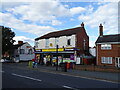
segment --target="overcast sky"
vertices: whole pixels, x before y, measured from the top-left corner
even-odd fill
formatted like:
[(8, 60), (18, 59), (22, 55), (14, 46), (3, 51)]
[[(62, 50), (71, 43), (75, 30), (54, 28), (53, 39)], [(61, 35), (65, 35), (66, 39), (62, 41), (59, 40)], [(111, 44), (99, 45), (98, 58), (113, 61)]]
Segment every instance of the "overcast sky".
[(79, 1), (81, 0), (75, 1), (69, 0), (69, 2), (61, 0), (62, 1), (56, 0), (49, 0), (42, 2), (44, 1), (37, 0), (33, 2), (31, 0), (31, 2), (27, 0), (19, 0), (15, 1), (15, 0), (10, 1), (6, 0), (2, 1), (2, 9), (0, 9), (0, 17), (2, 20), (3, 21), (0, 20), (0, 25), (2, 25), (11, 28), (16, 34), (15, 38), (14, 39), (16, 40), (16, 44), (18, 40), (22, 40), (25, 42), (29, 42), (33, 47), (34, 45), (34, 39), (43, 35), (50, 32), (62, 30), (66, 29), (73, 28), (80, 26), (81, 23), (84, 22), (86, 31), (89, 37), (90, 41), (90, 46), (93, 47), (96, 40), (99, 35), (99, 24), (102, 23), (104, 27), (104, 35), (120, 33), (119, 31), (118, 33), (118, 0), (116, 0), (113, 2), (110, 1), (112, 0), (95, 0), (97, 1), (92, 0), (91, 2), (87, 0), (83, 1), (85, 2)]

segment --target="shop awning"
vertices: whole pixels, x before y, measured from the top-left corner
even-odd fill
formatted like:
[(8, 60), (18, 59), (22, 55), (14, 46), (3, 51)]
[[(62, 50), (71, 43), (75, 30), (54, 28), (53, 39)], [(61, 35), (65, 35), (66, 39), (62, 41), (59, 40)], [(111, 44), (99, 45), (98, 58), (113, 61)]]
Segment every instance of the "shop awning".
[[(63, 51), (57, 53), (62, 53), (62, 54), (65, 53), (74, 53), (74, 51)], [(56, 53), (58, 52), (33, 52), (37, 54), (38, 53), (38, 54), (47, 53)]]

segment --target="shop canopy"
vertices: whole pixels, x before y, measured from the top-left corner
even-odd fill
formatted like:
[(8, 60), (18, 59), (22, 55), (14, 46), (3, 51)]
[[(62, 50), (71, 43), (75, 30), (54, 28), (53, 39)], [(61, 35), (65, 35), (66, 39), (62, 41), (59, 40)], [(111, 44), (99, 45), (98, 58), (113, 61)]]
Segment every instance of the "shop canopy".
[(60, 51), (62, 52), (33, 52), (37, 54), (42, 54), (46, 53), (50, 54), (48, 53), (74, 53), (74, 51), (62, 51), (64, 52)]

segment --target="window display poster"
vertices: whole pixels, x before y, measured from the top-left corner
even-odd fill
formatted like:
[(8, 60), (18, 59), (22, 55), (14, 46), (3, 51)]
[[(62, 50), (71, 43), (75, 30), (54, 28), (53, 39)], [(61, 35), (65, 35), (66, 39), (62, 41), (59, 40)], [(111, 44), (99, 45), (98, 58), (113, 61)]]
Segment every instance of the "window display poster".
[(70, 56), (70, 60), (74, 60), (74, 54), (71, 54)]

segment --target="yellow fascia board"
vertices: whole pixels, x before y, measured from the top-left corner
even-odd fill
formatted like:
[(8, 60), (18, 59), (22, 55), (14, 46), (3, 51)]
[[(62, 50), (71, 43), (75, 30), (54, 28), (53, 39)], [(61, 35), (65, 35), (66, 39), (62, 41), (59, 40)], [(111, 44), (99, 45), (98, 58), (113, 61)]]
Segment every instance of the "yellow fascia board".
[[(57, 50), (55, 49), (42, 49), (42, 52), (55, 52)], [(64, 51), (64, 49), (63, 48), (59, 48), (58, 51)]]

